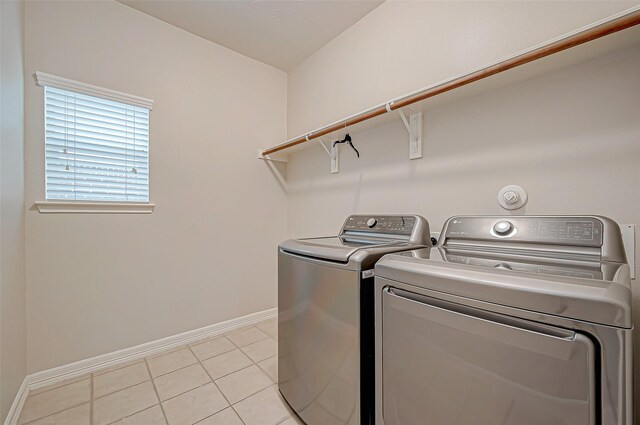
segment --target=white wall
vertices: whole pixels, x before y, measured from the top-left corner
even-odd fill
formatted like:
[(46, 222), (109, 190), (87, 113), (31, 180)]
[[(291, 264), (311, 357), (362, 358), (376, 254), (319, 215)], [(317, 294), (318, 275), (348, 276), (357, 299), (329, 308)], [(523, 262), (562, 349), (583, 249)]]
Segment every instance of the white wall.
[(3, 422), (26, 373), (26, 321), (25, 298), (25, 260), (24, 179), (24, 96), (23, 83), (24, 61), (23, 50), (24, 8), (22, 2), (9, 2), (1, 1), (0, 6), (0, 261), (0, 422)]
[[(423, 159), (408, 160), (407, 132), (401, 122), (397, 121), (351, 135), (362, 157), (358, 160), (350, 149), (341, 147), (340, 174), (329, 174), (328, 156), (317, 146), (290, 156), (287, 173), (289, 188), (289, 234), (294, 237), (334, 234), (349, 213), (416, 213), (426, 216), (434, 230), (439, 230), (448, 217), (455, 215), (505, 214), (496, 201), (498, 190), (507, 184), (519, 184), (529, 192), (529, 204), (514, 214), (598, 214), (608, 216), (619, 222), (640, 224), (640, 200), (638, 196), (640, 143), (640, 48), (636, 47), (481, 95), (429, 108), (424, 112)], [(634, 282), (635, 329), (640, 329), (640, 287)], [(640, 409), (640, 389), (636, 386), (636, 404)], [(640, 381), (640, 368), (636, 368), (636, 384)], [(640, 348), (636, 352), (636, 364), (640, 364)], [(640, 347), (640, 339), (636, 330), (636, 348)]]
[(288, 136), (293, 137), (380, 103), (501, 59), (636, 5), (638, 1), (426, 1), (388, 0), (291, 71), (288, 82)]
[[(282, 141), (286, 132), (286, 73), (204, 40), (116, 2), (30, 2), (26, 4), (26, 153), (28, 361), (30, 373), (274, 307), (276, 303), (276, 245), (285, 237), (286, 196), (265, 165), (256, 159), (257, 148)], [(31, 76), (37, 70), (154, 99), (150, 138), (150, 199), (158, 205), (152, 215), (106, 215), (40, 214), (31, 206), (44, 198), (42, 88), (35, 86)]]

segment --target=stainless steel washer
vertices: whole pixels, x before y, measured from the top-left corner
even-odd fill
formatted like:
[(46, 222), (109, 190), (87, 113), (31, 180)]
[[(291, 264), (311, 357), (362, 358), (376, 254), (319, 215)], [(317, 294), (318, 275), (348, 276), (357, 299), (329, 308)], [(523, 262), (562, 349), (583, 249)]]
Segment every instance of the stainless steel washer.
[(331, 237), (285, 241), (279, 246), (278, 328), (279, 336), (278, 381), (279, 389), (289, 404), (308, 425), (351, 424), (372, 424), (374, 375), (373, 268), (376, 261), (385, 254), (431, 245), (428, 222), (418, 215), (395, 215), (373, 216), (355, 215), (347, 218), (338, 236)]
[(618, 225), (610, 219), (594, 216), (564, 217), (514, 216), (510, 217), (454, 217), (445, 224), (437, 248), (387, 255), (376, 264), (376, 424), (381, 425), (525, 425), (552, 424), (575, 425), (633, 425), (632, 384), (632, 334), (630, 278)]

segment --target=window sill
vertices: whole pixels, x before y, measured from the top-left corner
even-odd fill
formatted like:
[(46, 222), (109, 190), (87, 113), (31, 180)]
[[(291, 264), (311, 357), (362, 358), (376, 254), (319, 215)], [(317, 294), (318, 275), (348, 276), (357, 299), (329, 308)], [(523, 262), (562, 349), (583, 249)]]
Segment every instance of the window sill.
[(102, 214), (149, 214), (153, 212), (156, 204), (146, 203), (130, 203), (108, 202), (84, 202), (46, 201), (39, 201), (34, 204), (40, 213), (79, 213)]

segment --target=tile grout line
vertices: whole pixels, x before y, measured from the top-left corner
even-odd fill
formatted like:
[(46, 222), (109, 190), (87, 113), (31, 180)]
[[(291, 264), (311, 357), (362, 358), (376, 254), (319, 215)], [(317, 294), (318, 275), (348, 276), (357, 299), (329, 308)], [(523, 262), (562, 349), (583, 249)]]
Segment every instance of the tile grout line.
[(208, 338), (204, 340), (193, 343), (187, 344), (190, 348), (191, 347), (204, 344), (208, 342), (212, 342), (223, 338), (230, 342), (231, 344), (235, 346), (235, 344), (226, 336), (229, 335), (225, 333), (220, 335), (216, 337)]
[[(212, 379), (212, 381), (195, 387), (160, 402), (160, 406), (164, 402), (185, 394), (189, 392), (205, 386), (213, 383), (218, 389), (223, 397), (229, 405), (221, 410), (210, 415), (204, 418), (193, 424), (196, 425), (201, 422), (215, 415), (228, 408), (233, 408), (233, 405), (228, 400), (224, 394), (215, 383)], [(278, 385), (275, 383), (273, 383), (267, 387), (263, 388), (248, 396), (237, 401), (235, 404), (237, 404), (266, 389)], [(138, 412), (135, 412), (128, 416), (136, 414), (149, 409), (157, 405), (155, 405), (144, 409)], [(238, 370), (238, 371), (243, 370), (253, 365), (251, 365), (244, 368)], [(107, 425), (112, 425), (119, 421), (115, 421)], [(287, 418), (282, 419), (286, 420)], [(228, 376), (228, 374), (224, 376)], [(210, 380), (211, 378), (209, 374)], [(277, 424), (276, 425), (282, 422), (282, 421)], [(206, 368), (205, 371), (206, 373)], [(143, 381), (146, 382), (148, 381)]]
[[(179, 394), (177, 394), (167, 399), (162, 401), (160, 400), (160, 396), (157, 391), (155, 387), (155, 382), (151, 382), (154, 387), (155, 392), (156, 390), (156, 395), (158, 398), (159, 403), (152, 406), (147, 407), (141, 410), (139, 410), (128, 415), (113, 422), (111, 422), (107, 425), (113, 425), (124, 419), (145, 411), (150, 409), (156, 406), (160, 406), (161, 410), (162, 408), (163, 415), (165, 418), (165, 422), (166, 420), (168, 425), (170, 423), (169, 422), (164, 411), (164, 407), (162, 405), (163, 401), (168, 401), (194, 390), (205, 386), (210, 384), (214, 382), (212, 381), (211, 381), (204, 384), (196, 386), (196, 387), (190, 389)], [(105, 395), (108, 395), (134, 387), (137, 385), (143, 384), (150, 381), (153, 381), (153, 379), (148, 379), (146, 380), (138, 383), (122, 389)], [(203, 421), (205, 419), (218, 413), (220, 413), (220, 410), (212, 415), (208, 416), (204, 418), (197, 422)], [(180, 369), (175, 369), (177, 370), (181, 370), (195, 365), (198, 363), (195, 363)], [(224, 398), (224, 393), (223, 395), (221, 390), (220, 392)], [(230, 403), (229, 406), (225, 407), (225, 410), (227, 407), (231, 407)], [(101, 398), (105, 396), (103, 396), (98, 397)], [(163, 376), (167, 375), (166, 373), (165, 375), (161, 375)], [(211, 379), (211, 377), (208, 378)], [(171, 373), (173, 372), (168, 372)], [(225, 399), (226, 401), (226, 396)], [(61, 412), (56, 412), (59, 413)], [(40, 419), (35, 419), (38, 420)]]
[[(262, 367), (257, 363), (266, 360), (273, 357), (277, 356), (277, 352), (274, 356), (269, 356), (256, 362), (242, 349), (250, 345), (270, 339), (274, 341), (277, 346), (278, 342), (277, 339), (261, 329), (256, 325), (252, 326), (267, 336), (265, 337), (245, 345), (241, 346), (235, 343), (228, 338), (227, 339), (250, 360), (263, 371), (266, 373)], [(230, 374), (235, 372), (231, 372), (216, 379), (219, 379)], [(248, 327), (243, 330), (249, 329)], [(214, 356), (210, 358), (218, 357)], [(219, 355), (224, 354), (223, 352)]]
[(62, 410), (56, 411), (45, 416), (33, 419), (28, 422), (18, 422), (19, 425), (29, 425), (41, 420), (45, 419), (68, 410), (74, 409), (88, 403), (90, 403), (86, 401), (84, 401), (79, 404), (71, 406)]
[[(174, 395), (164, 400), (160, 400), (158, 393), (158, 397), (161, 403), (170, 400), (195, 389), (199, 388), (212, 382), (214, 382), (214, 380), (200, 361), (195, 362), (197, 363), (193, 363), (170, 372), (136, 383), (102, 395), (96, 398), (97, 400), (116, 393), (150, 381), (154, 381), (153, 383), (155, 386), (155, 379), (166, 376), (172, 373), (177, 372), (196, 365), (200, 365), (208, 375), (211, 381)], [(252, 366), (252, 364), (232, 372), (227, 373), (215, 379), (220, 379), (234, 373)], [(220, 355), (226, 354), (237, 349), (235, 349), (228, 352), (222, 353)], [(254, 363), (257, 366), (264, 372), (264, 371), (258, 364)], [(218, 356), (214, 356), (205, 360), (208, 360)], [(188, 348), (186, 346), (180, 349)], [(248, 356), (246, 357), (253, 362)], [(147, 410), (148, 408), (142, 409)]]
[(177, 371), (179, 371), (185, 369), (194, 365), (198, 363), (196, 362), (197, 363), (192, 363), (178, 368), (169, 372), (164, 373), (156, 376), (151, 375), (150, 369), (148, 369), (151, 377), (151, 379), (156, 379), (168, 375)]
[[(247, 399), (253, 395), (257, 394), (261, 391), (266, 389), (273, 385), (273, 380), (271, 384), (271, 385), (268, 386), (260, 389), (254, 393), (249, 394), (248, 396), (244, 397), (232, 404), (229, 401), (229, 406), (234, 406), (232, 405), (237, 404)], [(262, 371), (258, 365), (254, 363), (242, 368), (230, 373), (226, 374), (225, 376), (228, 376), (240, 371), (243, 370), (250, 368), (252, 366), (257, 366), (260, 371)], [(226, 399), (227, 398), (222, 391), (221, 389), (220, 391), (225, 398)], [(271, 378), (265, 373), (270, 382)], [(217, 379), (220, 379), (224, 378), (224, 376), (219, 378)], [(215, 381), (212, 382), (215, 384)], [(218, 386), (218, 384), (215, 385)]]
[(156, 405), (153, 405), (138, 411), (136, 411), (130, 414), (107, 424), (105, 425), (114, 425), (120, 423), (122, 423), (123, 419), (126, 419), (138, 414), (144, 412), (153, 408), (157, 406), (159, 406), (159, 404), (154, 404)]
[[(218, 378), (219, 379), (248, 368), (254, 365), (261, 371), (271, 380), (271, 377), (251, 358), (242, 350), (242, 347), (232, 341), (227, 337), (232, 344), (236, 346), (238, 350), (246, 356), (252, 363), (252, 364), (243, 368), (237, 370), (233, 372), (228, 373)], [(236, 410), (233, 405), (241, 402), (263, 390), (270, 387), (267, 387), (259, 390), (237, 401), (233, 404), (229, 403), (234, 410), (238, 416), (242, 421), (242, 419)], [(244, 345), (245, 347), (254, 343), (262, 341), (272, 337), (260, 329), (257, 325), (251, 326), (255, 328), (267, 336), (251, 343)], [(222, 391), (220, 391), (226, 399), (226, 397)], [(243, 330), (251, 329), (248, 327)], [(205, 367), (205, 371), (208, 372)], [(270, 358), (275, 356), (271, 356)], [(215, 379), (214, 382), (215, 384)], [(276, 384), (278, 383), (273, 383)]]
[[(144, 383), (150, 381), (152, 381), (158, 378), (163, 377), (170, 374), (193, 366), (199, 363), (197, 360), (196, 362), (185, 366), (181, 366), (180, 368), (155, 376), (155, 377), (151, 375), (150, 368), (145, 364), (145, 366), (149, 375), (149, 378), (139, 382), (134, 383), (125, 387), (120, 388), (114, 391), (109, 392), (94, 398), (97, 400), (102, 398), (133, 387)], [(142, 359), (140, 362), (126, 366), (124, 367), (128, 367), (136, 365), (141, 363), (146, 363), (146, 359)], [(114, 372), (117, 370), (113, 370), (108, 372), (97, 375), (99, 376), (108, 373)], [(181, 350), (187, 348), (187, 346), (184, 346), (175, 351)], [(164, 354), (169, 354), (175, 350), (172, 350)], [(175, 395), (170, 398), (176, 397)], [(226, 352), (220, 354), (226, 354)], [(211, 358), (205, 359), (207, 360)], [(121, 369), (116, 369), (119, 370)], [(183, 394), (185, 393), (180, 393)], [(167, 399), (168, 400), (171, 398)]]
[[(122, 419), (128, 418), (132, 416), (147, 410), (151, 409), (151, 408), (159, 405), (160, 403), (147, 407), (133, 412), (127, 415), (105, 425), (112, 425), (122, 421)], [(135, 386), (143, 384), (148, 382), (151, 380), (146, 380), (144, 381), (139, 383), (125, 388), (123, 390), (129, 389)], [(111, 393), (109, 394), (114, 394), (115, 392)]]
[(277, 422), (277, 424), (275, 425), (280, 425), (285, 422), (289, 419), (293, 419), (295, 421), (292, 416), (288, 413), (287, 412), (287, 417), (283, 418), (281, 421)]
[(149, 366), (146, 358), (144, 358), (144, 363), (146, 367), (148, 373), (151, 379), (152, 386), (156, 395), (160, 407), (163, 414), (164, 419), (167, 425), (169, 425), (169, 422), (161, 400), (158, 393), (153, 376), (151, 374), (150, 368)]
[[(80, 402), (79, 404), (73, 405), (60, 410), (57, 410), (48, 414), (44, 416), (33, 419), (28, 422), (21, 422), (22, 413), (21, 411), (18, 420), (18, 425), (27, 425), (42, 419), (64, 412), (68, 410), (76, 408), (84, 404), (91, 403), (91, 393), (88, 395), (90, 396), (89, 400)], [(85, 380), (89, 380), (90, 376), (79, 380), (56, 388), (51, 388), (53, 389), (45, 391), (32, 395), (35, 396), (40, 395), (52, 390), (59, 389), (65, 386), (79, 383)], [(27, 398), (31, 397), (28, 392)], [(91, 392), (91, 383), (89, 383), (90, 387)]]
[[(211, 376), (204, 365), (202, 365), (205, 370), (210, 377), (211, 377), (212, 381), (215, 381), (221, 379), (230, 375), (241, 370), (246, 369), (246, 368), (251, 366), (253, 364), (250, 364), (250, 365), (242, 367), (241, 368), (231, 372), (226, 373), (214, 379)], [(246, 357), (251, 361), (251, 360), (247, 355)]]
[[(265, 373), (265, 374), (269, 379), (272, 383), (268, 386), (264, 388), (262, 388), (239, 400), (233, 404), (237, 404), (256, 394), (261, 391), (265, 390), (271, 386), (275, 385), (269, 376)], [(259, 366), (254, 363), (254, 364), (247, 366), (229, 374), (228, 374), (224, 376), (228, 376), (234, 373), (239, 372), (248, 368), (252, 366), (257, 366), (260, 371), (262, 372), (262, 371), (259, 367)], [(234, 405), (230, 403), (231, 407), (232, 406)]]
[[(246, 355), (242, 348), (258, 342), (263, 341), (269, 338), (276, 340), (275, 338), (263, 331), (255, 325), (252, 325), (247, 327), (227, 333), (225, 333), (213, 338), (209, 338), (206, 340), (195, 343), (188, 344), (185, 346), (191, 349), (194, 345), (200, 345), (205, 343), (210, 340), (211, 341), (218, 339), (224, 338), (229, 342), (235, 347), (233, 350), (226, 351), (205, 359), (200, 360), (197, 356), (193, 350), (191, 350), (194, 355), (199, 362), (207, 360), (211, 358), (217, 357), (219, 355), (227, 353), (236, 349), (240, 350)], [(252, 326), (267, 336), (242, 346), (237, 343), (234, 343), (227, 335), (237, 333), (241, 331), (245, 331), (251, 328)]]
[[(234, 345), (230, 342), (232, 344), (233, 348), (227, 351), (224, 351), (207, 358), (201, 359), (194, 353), (196, 352), (192, 350), (193, 353), (196, 358), (199, 362), (202, 362), (216, 357), (220, 355), (228, 353), (232, 351), (241, 349)], [(192, 348), (190, 345), (189, 348)]]
[[(170, 397), (164, 400), (161, 400), (160, 403), (173, 399), (177, 397), (186, 393), (202, 387), (214, 381), (204, 366), (199, 360), (189, 345), (182, 347), (188, 349), (193, 354), (196, 359), (196, 363), (191, 364), (187, 366), (182, 367), (171, 372), (159, 376), (155, 378), (157, 378), (191, 367), (195, 365), (199, 365), (205, 372), (211, 381), (192, 388)], [(229, 352), (225, 352), (220, 354), (221, 355)]]
[(103, 398), (114, 394), (118, 392), (126, 390), (138, 385), (140, 385), (147, 382), (151, 380), (152, 379), (144, 379), (146, 380), (142, 381), (126, 386), (114, 391), (109, 392), (99, 396), (100, 397), (95, 397), (95, 400), (99, 400)]
[(270, 337), (267, 333), (263, 331), (255, 325), (254, 325), (246, 327), (240, 330), (233, 331), (229, 333), (223, 334), (222, 336), (226, 337), (229, 341), (239, 349), (240, 349), (244, 346), (241, 346), (237, 343), (233, 342), (228, 336), (230, 334), (239, 333), (240, 331), (244, 331), (248, 330), (252, 327), (256, 329), (266, 336), (265, 338), (261, 338), (257, 340), (250, 343), (243, 345), (246, 346), (258, 342)]
[[(235, 405), (266, 389), (278, 384), (274, 382), (270, 385), (264, 388), (260, 389), (253, 393), (237, 401), (234, 404), (230, 403), (226, 396), (220, 389), (217, 385), (214, 379), (214, 385), (216, 385), (225, 399), (229, 404), (229, 405), (240, 419), (242, 423), (246, 425), (244, 421), (237, 410), (236, 411)], [(220, 379), (225, 376), (228, 376), (232, 374), (248, 368), (254, 365), (258, 367), (258, 369), (262, 371), (271, 381), (271, 377), (262, 370), (259, 365), (249, 358), (249, 359), (253, 364), (250, 365), (233, 372), (227, 374), (217, 379)], [(278, 422), (278, 424), (287, 419), (285, 417), (282, 421)], [(205, 372), (208, 374), (205, 367)], [(198, 425), (197, 424), (192, 425)], [(218, 413), (220, 412), (215, 412)]]
[(173, 396), (164, 400), (160, 401), (160, 403), (166, 402), (180, 396), (185, 394), (191, 391), (198, 389), (211, 383), (213, 382), (207, 382), (207, 383), (199, 385), (196, 386), (179, 394)]
[[(260, 364), (260, 363), (271, 359), (275, 357), (277, 357), (277, 353), (276, 355), (268, 357), (256, 363), (257, 366), (266, 374), (271, 378), (271, 377), (267, 372)], [(277, 378), (276, 376), (276, 381), (273, 382), (276, 384), (277, 384)]]
[(109, 373), (118, 371), (128, 367), (134, 366), (144, 361), (144, 357), (139, 359), (126, 361), (121, 364), (103, 368), (90, 373), (96, 376), (100, 376)]
[(231, 408), (240, 419), (242, 423), (246, 425), (246, 424), (237, 410), (234, 406), (234, 405), (229, 406), (231, 407)]
[[(190, 346), (188, 346), (189, 349), (196, 358), (198, 362), (205, 372), (211, 381), (211, 382), (216, 388), (228, 404), (228, 407), (231, 407), (234, 411), (233, 406), (219, 387), (215, 382), (215, 381), (201, 362), (195, 354)], [(197, 425), (197, 423), (202, 421), (219, 413), (227, 408), (227, 407), (206, 417), (192, 425)], [(246, 425), (240, 416), (238, 415), (242, 423)]]
[(252, 360), (255, 364), (259, 366), (259, 363), (271, 358), (277, 356), (277, 341), (271, 337), (267, 337), (269, 338), (259, 341), (258, 342), (268, 341), (267, 340), (267, 339), (273, 341), (276, 345), (276, 354), (271, 354), (266, 357), (255, 360), (246, 352), (242, 350), (244, 354)]
[(267, 336), (243, 345), (242, 346), (232, 342), (231, 340), (232, 345), (233, 344), (239, 349), (241, 349), (253, 344), (263, 341), (267, 339), (272, 338), (270, 336), (265, 334)]
[[(185, 349), (188, 349), (196, 359), (196, 362), (181, 367), (172, 371), (160, 374), (156, 376), (151, 375), (150, 369), (149, 372), (152, 380), (186, 368), (194, 365), (195, 364), (200, 363), (203, 367), (202, 362), (219, 356), (230, 352), (235, 350), (239, 350), (246, 355), (245, 351), (242, 351), (242, 347), (235, 344), (230, 340), (226, 338), (235, 348), (227, 351), (222, 352), (207, 358), (200, 360), (191, 347), (194, 345), (199, 345), (211, 339), (211, 341), (225, 337), (225, 334), (224, 334), (214, 338), (209, 338), (201, 342), (194, 344), (187, 344), (183, 346), (177, 347), (173, 349), (166, 352), (156, 354), (149, 358), (155, 358)], [(142, 360), (146, 362), (147, 357)], [(128, 365), (124, 367), (132, 366), (133, 365)], [(255, 342), (263, 341), (259, 340)], [(252, 361), (254, 360), (248, 358)]]
[[(278, 387), (276, 383), (272, 383), (272, 384), (264, 388), (259, 390), (252, 394), (238, 401), (234, 404), (232, 405), (231, 406), (241, 420), (242, 420), (242, 418), (239, 413), (235, 408), (235, 405), (236, 405), (245, 400), (260, 392), (268, 389), (275, 386)], [(282, 418), (280, 421), (274, 425), (278, 425), (287, 419), (290, 415), (287, 408), (287, 417)]]
[[(241, 402), (273, 385), (277, 385), (277, 383), (273, 383), (273, 384), (265, 388), (259, 390), (238, 401), (234, 404), (230, 403), (225, 394), (220, 389), (204, 366), (198, 358), (198, 361), (202, 366), (210, 377), (220, 392), (227, 401), (232, 409), (236, 414), (243, 424), (247, 425), (246, 424), (236, 409), (234, 405)], [(235, 343), (229, 338), (225, 335), (222, 335), (243, 354), (252, 362), (252, 364), (240, 369), (222, 376), (216, 379), (220, 379), (224, 377), (248, 368), (254, 365), (260, 370), (271, 380), (271, 377), (255, 362), (244, 352), (239, 344)], [(271, 338), (275, 340), (275, 338), (273, 338), (268, 334), (260, 329), (257, 325), (252, 325), (261, 332), (266, 335), (266, 337), (245, 345), (243, 346), (245, 347), (254, 343), (262, 341), (268, 338)], [(282, 421), (278, 422), (278, 424), (287, 419), (285, 417)], [(269, 358), (277, 356), (277, 353), (275, 356), (267, 357)], [(245, 330), (249, 329), (251, 327), (247, 327)], [(214, 356), (210, 358), (218, 357)]]

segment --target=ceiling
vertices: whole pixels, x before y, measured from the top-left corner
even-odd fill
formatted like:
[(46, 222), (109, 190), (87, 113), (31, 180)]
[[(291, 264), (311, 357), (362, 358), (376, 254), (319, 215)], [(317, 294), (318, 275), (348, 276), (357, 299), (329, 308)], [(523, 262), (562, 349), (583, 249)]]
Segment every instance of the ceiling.
[(383, 0), (169, 0), (162, 1), (135, 0), (118, 0), (122, 3), (194, 34), (248, 56), (286, 71), (290, 70), (381, 4)]

